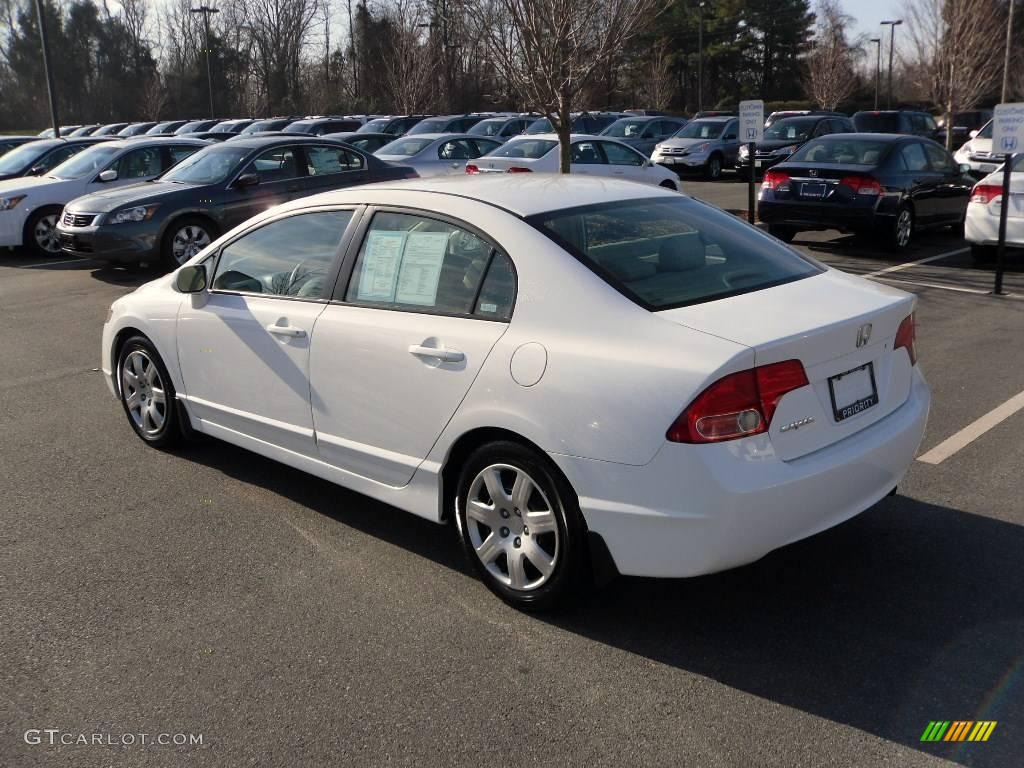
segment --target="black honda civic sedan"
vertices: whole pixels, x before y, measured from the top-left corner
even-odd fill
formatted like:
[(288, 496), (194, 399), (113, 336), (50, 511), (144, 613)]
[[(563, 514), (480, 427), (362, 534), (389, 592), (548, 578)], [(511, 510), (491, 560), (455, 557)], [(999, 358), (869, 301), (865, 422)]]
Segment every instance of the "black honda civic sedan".
[(376, 181), (386, 181), (417, 176), (412, 168), (387, 163), (338, 141), (301, 136), (238, 139), (204, 148), (151, 182), (85, 195), (66, 205), (57, 230), (63, 250), (77, 256), (120, 263), (160, 264), (169, 270), (183, 263), (223, 233), (265, 209), (287, 201), (321, 192)]
[(880, 236), (893, 250), (906, 250), (918, 230), (948, 226), (958, 228), (963, 225), (973, 183), (968, 166), (958, 164), (944, 148), (932, 140), (902, 134), (837, 134), (815, 139), (800, 147), (789, 159), (766, 171), (759, 196), (758, 215), (772, 234), (788, 243), (798, 231), (835, 229), (859, 234)]

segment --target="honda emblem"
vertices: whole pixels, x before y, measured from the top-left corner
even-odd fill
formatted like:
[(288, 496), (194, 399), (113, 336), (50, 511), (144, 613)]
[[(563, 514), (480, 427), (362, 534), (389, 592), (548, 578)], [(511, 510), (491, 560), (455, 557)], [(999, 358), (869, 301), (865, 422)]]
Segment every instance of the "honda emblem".
[(856, 341), (856, 347), (859, 348), (868, 344), (872, 330), (872, 323), (868, 323), (861, 326), (858, 330)]

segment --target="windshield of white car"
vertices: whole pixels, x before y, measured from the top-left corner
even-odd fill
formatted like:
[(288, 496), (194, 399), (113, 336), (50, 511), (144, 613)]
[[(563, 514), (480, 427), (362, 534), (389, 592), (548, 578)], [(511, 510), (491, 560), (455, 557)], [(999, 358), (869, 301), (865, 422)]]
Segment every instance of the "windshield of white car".
[(0, 174), (15, 173), (29, 167), (47, 151), (51, 148), (50, 144), (44, 147), (33, 146), (35, 141), (12, 150), (0, 157)]
[(686, 198), (654, 198), (603, 203), (535, 215), (526, 219), (632, 301), (653, 312), (756, 291), (818, 274), (824, 269), (760, 231), (736, 220), (732, 215), (710, 205)]
[(764, 130), (764, 140), (806, 141), (818, 122), (818, 118), (786, 118), (776, 122)]
[(820, 165), (862, 165), (875, 166), (879, 165), (891, 146), (890, 142), (867, 138), (859, 139), (822, 137), (805, 144), (790, 157), (788, 162), (793, 163), (805, 162)]
[(86, 149), (54, 168), (48, 175), (63, 179), (76, 179), (88, 176), (104, 168), (114, 156), (123, 150), (118, 147), (101, 144)]
[(975, 138), (991, 139), (993, 134), (993, 121), (988, 121), (979, 132)]
[(424, 149), (432, 143), (434, 139), (424, 139), (402, 138), (394, 141), (381, 147), (375, 154), (382, 155), (390, 155), (410, 157), (418, 154)]
[(490, 153), (489, 157), (501, 157), (534, 159), (541, 158), (557, 145), (556, 141), (545, 139), (521, 139), (507, 142)]
[(717, 139), (724, 130), (726, 123), (721, 121), (711, 121), (693, 120), (676, 133), (673, 138), (712, 139)]
[(167, 181), (194, 184), (211, 184), (223, 181), (236, 170), (240, 163), (252, 150), (245, 148), (236, 148), (217, 146), (201, 150), (177, 164), (172, 170), (160, 177), (160, 181)]

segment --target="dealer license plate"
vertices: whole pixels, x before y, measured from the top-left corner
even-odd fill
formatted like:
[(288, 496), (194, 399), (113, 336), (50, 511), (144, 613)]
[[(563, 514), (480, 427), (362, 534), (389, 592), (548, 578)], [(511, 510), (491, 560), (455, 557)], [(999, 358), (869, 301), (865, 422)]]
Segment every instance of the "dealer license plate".
[(822, 198), (825, 192), (826, 186), (823, 182), (806, 182), (801, 185), (801, 196), (805, 198)]
[(873, 364), (869, 363), (828, 379), (834, 417), (836, 421), (841, 421), (858, 414), (878, 404), (877, 388), (873, 370)]

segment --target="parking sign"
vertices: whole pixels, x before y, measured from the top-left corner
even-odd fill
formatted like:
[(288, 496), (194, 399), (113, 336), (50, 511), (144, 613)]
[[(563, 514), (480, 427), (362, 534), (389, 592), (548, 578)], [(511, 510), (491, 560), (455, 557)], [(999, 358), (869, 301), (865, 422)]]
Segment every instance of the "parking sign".
[(739, 138), (742, 143), (760, 143), (763, 139), (764, 113), (764, 103), (760, 100), (752, 100), (748, 101), (741, 101), (739, 105), (740, 129), (740, 134)]
[(994, 111), (992, 149), (993, 154), (1013, 154), (1024, 152), (1024, 103), (1006, 103), (997, 105)]

